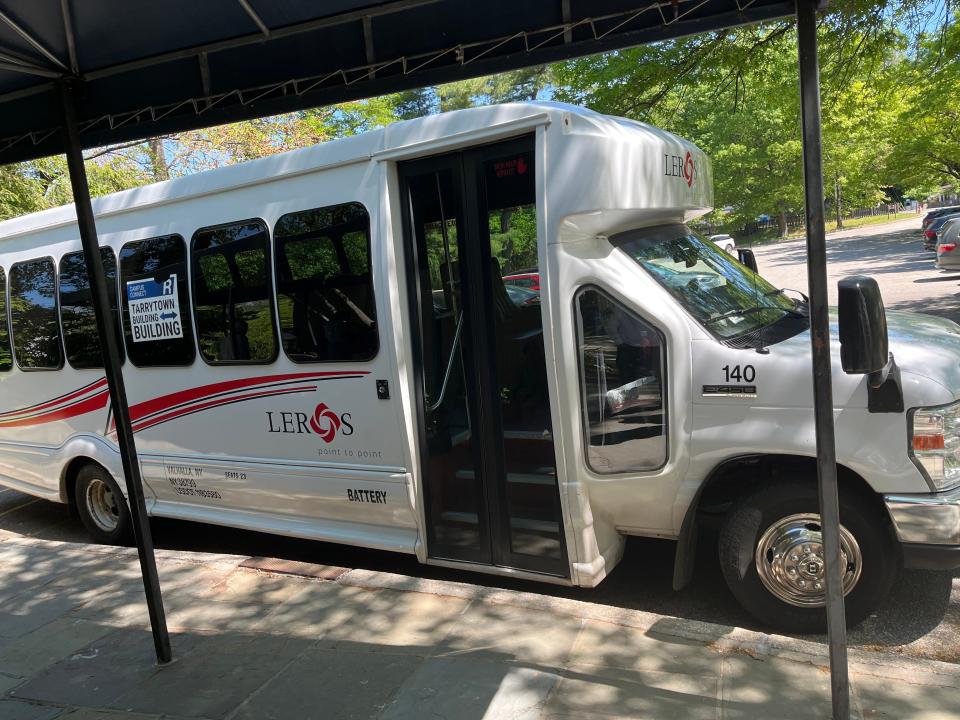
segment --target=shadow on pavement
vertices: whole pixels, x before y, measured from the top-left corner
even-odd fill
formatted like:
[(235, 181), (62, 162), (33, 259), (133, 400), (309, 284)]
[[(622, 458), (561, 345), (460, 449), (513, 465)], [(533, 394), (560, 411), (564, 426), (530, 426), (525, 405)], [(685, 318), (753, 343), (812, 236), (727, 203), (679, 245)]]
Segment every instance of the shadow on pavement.
[(927, 278), (919, 278), (913, 281), (914, 283), (919, 284), (941, 282), (956, 281), (960, 282), (960, 275), (942, 275), (942, 276)]
[[(609, 606), (655, 613), (673, 617), (770, 632), (741, 609), (726, 586), (716, 561), (716, 535), (706, 530), (699, 541), (695, 576), (690, 586), (676, 593), (672, 588), (674, 542), (630, 537), (624, 559), (597, 588), (565, 587), (419, 564), (414, 556), (271, 535), (204, 524), (155, 518), (151, 521), (157, 548), (248, 556), (265, 556), (295, 561), (402, 574), (418, 578), (446, 580), (572, 599)], [(901, 648), (919, 642), (924, 646), (913, 653), (960, 662), (960, 610), (949, 603), (953, 577), (948, 573), (925, 571), (904, 571), (889, 597), (874, 615), (848, 632), (850, 646)], [(87, 543), (85, 531), (63, 506), (38, 500), (17, 513), (0, 514), (0, 528), (42, 539)], [(823, 636), (810, 636), (806, 639), (826, 642)], [(40, 522), (45, 513), (48, 521)]]
[[(671, 635), (668, 618), (644, 629), (554, 612), (417, 592), (375, 590), (329, 582), (263, 575), (225, 563), (161, 562), (160, 573), (165, 586), (175, 662), (162, 668), (155, 665), (134, 558), (105, 549), (70, 546), (58, 554), (41, 545), (0, 544), (0, 557), (8, 571), (0, 588), (0, 605), (5, 615), (22, 621), (0, 627), (0, 675), (5, 683), (0, 698), (0, 717), (29, 719), (113, 716), (112, 709), (143, 720), (165, 717), (246, 720), (269, 718), (457, 718), (461, 720), (640, 717), (649, 718), (762, 718), (830, 715), (829, 674), (809, 663), (719, 651), (709, 643), (684, 640)], [(923, 711), (956, 707), (952, 688), (908, 684), (854, 674), (853, 687), (866, 718), (881, 709), (898, 718), (920, 717)]]

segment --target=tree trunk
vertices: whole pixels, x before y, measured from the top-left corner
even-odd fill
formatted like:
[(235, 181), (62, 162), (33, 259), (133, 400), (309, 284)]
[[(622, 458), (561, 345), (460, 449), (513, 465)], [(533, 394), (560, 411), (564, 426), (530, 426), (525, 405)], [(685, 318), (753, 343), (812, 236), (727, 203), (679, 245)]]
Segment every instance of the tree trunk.
[(155, 182), (170, 180), (169, 166), (165, 156), (162, 138), (152, 138), (147, 141), (153, 178)]
[(841, 199), (841, 189), (839, 180), (839, 176), (835, 176), (835, 202), (836, 224), (836, 229), (838, 230), (843, 229)]
[(785, 239), (788, 234), (788, 230), (786, 214), (785, 210), (782, 203), (778, 203), (777, 220), (779, 235), (780, 239)]

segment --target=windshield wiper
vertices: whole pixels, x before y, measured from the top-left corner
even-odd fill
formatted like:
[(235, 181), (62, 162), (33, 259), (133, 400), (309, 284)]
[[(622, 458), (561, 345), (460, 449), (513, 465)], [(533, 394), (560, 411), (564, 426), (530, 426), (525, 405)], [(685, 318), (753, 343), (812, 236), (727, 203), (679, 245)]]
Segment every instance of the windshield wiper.
[(775, 289), (764, 293), (764, 297), (769, 297), (781, 294), (785, 295), (788, 292), (794, 292), (801, 296), (804, 303), (808, 303), (809, 299), (806, 294), (801, 291), (788, 288), (783, 288), (779, 289)]
[(735, 309), (714, 317), (704, 320), (705, 324), (711, 324), (721, 320), (736, 316), (744, 316), (766, 310), (776, 310), (795, 317), (806, 318), (807, 315), (797, 310), (788, 308), (765, 306), (751, 306), (751, 307), (740, 309)]

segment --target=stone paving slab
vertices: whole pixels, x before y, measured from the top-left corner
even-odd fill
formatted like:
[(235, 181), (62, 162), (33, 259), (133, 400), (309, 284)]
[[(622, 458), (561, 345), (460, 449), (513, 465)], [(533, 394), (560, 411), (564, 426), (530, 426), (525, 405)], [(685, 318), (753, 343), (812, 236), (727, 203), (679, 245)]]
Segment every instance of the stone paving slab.
[(361, 652), (345, 648), (331, 649), (314, 647), (304, 652), (290, 667), (267, 683), (238, 708), (231, 720), (327, 720), (334, 718), (341, 720), (365, 720), (379, 717), (397, 692), (421, 666), (424, 660), (415, 656)]
[(4, 640), (0, 650), (0, 671), (6, 675), (20, 677), (28, 677), (45, 669), (62, 658), (80, 650), (96, 640), (112, 631), (111, 627), (85, 620), (68, 617), (61, 617), (14, 640)]
[(4, 699), (0, 699), (0, 717), (4, 720), (51, 720), (62, 715), (62, 708), (39, 705), (17, 700)]
[(426, 660), (400, 688), (380, 717), (384, 720), (419, 720), (423, 718), (456, 718), (460, 720), (535, 720), (544, 717), (544, 707), (551, 693), (560, 681), (560, 670), (521, 666), (505, 661), (498, 662), (489, 656), (481, 660), (470, 657), (436, 657)]
[[(642, 718), (673, 718), (687, 720), (716, 720), (719, 705), (717, 694), (718, 678), (677, 673), (664, 673), (646, 670), (642, 672), (620, 668), (613, 668), (595, 665), (573, 665), (567, 669), (559, 686), (550, 698), (542, 717), (582, 718), (588, 720), (607, 718), (637, 719)], [(773, 718), (767, 715), (756, 715), (755, 718)]]

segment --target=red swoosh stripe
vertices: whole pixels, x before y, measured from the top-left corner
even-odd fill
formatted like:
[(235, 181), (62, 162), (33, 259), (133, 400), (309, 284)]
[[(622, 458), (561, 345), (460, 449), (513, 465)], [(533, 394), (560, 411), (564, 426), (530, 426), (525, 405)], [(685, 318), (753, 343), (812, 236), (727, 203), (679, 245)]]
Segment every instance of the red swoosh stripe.
[(2, 413), (0, 413), (0, 421), (6, 418), (10, 418), (14, 417), (21, 418), (27, 415), (33, 415), (49, 408), (63, 406), (75, 399), (95, 390), (106, 389), (107, 381), (105, 377), (104, 377), (79, 389), (53, 399), (37, 404), (23, 408)]
[[(369, 371), (320, 371), (282, 374), (235, 379), (182, 390), (145, 401), (130, 407), (131, 420), (135, 433), (170, 420), (204, 410), (248, 399), (315, 390), (317, 385), (302, 386), (298, 384), (327, 380), (356, 378), (368, 375)], [(258, 394), (248, 393), (238, 396), (237, 392), (258, 390)], [(111, 433), (115, 433), (115, 427), (111, 425)], [(299, 387), (275, 387), (280, 385)]]
[(291, 394), (316, 390), (316, 386), (303, 386), (295, 388), (284, 388), (247, 393), (239, 395), (232, 395), (203, 403), (196, 404), (181, 408), (172, 412), (153, 417), (138, 424), (134, 422), (133, 427), (134, 433), (186, 415), (217, 407), (247, 400), (278, 395)]
[(54, 409), (42, 414), (24, 418), (5, 420), (0, 420), (0, 427), (4, 428), (11, 427), (19, 427), (43, 424), (60, 420), (64, 420), (104, 408), (109, 400), (109, 391), (105, 389), (100, 392), (71, 405)]
[[(235, 379), (182, 390), (139, 403), (129, 408), (134, 431), (137, 432), (183, 416), (220, 406), (251, 399), (316, 390), (317, 386), (299, 384), (325, 380), (358, 378), (369, 374), (369, 371), (323, 371), (294, 373)], [(31, 426), (68, 419), (104, 408), (110, 402), (106, 378), (104, 377), (81, 388), (38, 404), (0, 414), (0, 428)], [(257, 391), (238, 394), (239, 391)], [(275, 387), (279, 385), (296, 387)], [(111, 434), (115, 432), (112, 425)]]
[(191, 388), (162, 396), (136, 404), (130, 407), (131, 420), (135, 422), (157, 412), (196, 400), (201, 400), (212, 395), (235, 390), (241, 390), (275, 382), (295, 380), (315, 380), (328, 377), (367, 375), (367, 371), (348, 372), (338, 371), (283, 374), (237, 379)]

